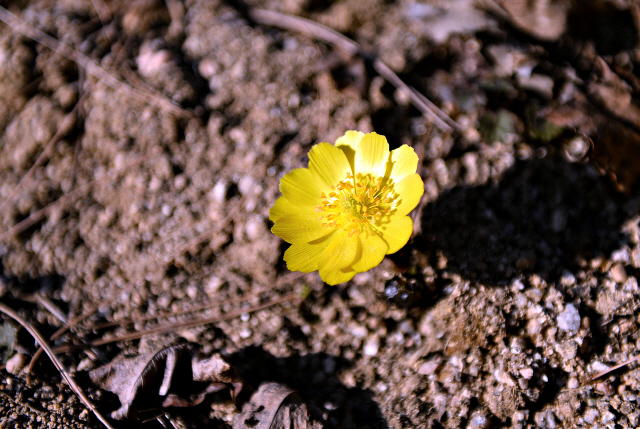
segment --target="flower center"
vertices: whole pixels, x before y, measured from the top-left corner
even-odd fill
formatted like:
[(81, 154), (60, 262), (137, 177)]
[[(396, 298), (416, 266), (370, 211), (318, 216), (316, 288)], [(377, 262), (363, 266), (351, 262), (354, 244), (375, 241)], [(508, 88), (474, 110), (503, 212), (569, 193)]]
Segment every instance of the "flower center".
[(383, 186), (383, 179), (379, 177), (374, 177), (370, 174), (363, 175), (359, 173), (354, 177), (351, 173), (347, 173), (346, 177), (336, 185), (331, 187), (332, 191), (327, 196), (324, 192), (320, 194), (321, 204), (316, 207), (316, 212), (324, 212), (321, 217), (322, 227), (331, 228), (343, 228), (350, 236), (364, 232), (372, 236), (376, 233), (376, 227), (384, 217), (389, 215), (395, 208), (395, 200), (397, 196), (393, 189), (393, 184), (389, 182)]

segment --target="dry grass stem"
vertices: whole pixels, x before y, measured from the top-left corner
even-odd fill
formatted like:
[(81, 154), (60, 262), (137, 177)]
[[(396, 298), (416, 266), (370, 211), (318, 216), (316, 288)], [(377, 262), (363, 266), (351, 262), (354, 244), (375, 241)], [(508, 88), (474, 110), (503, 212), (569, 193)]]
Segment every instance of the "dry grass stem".
[(14, 15), (6, 9), (0, 6), (0, 19), (12, 28), (39, 43), (51, 49), (58, 54), (75, 62), (89, 73), (93, 75), (113, 89), (117, 91), (122, 91), (133, 98), (170, 112), (180, 117), (189, 118), (196, 117), (193, 113), (184, 109), (165, 97), (156, 96), (142, 92), (122, 82), (99, 66), (88, 57), (82, 53), (60, 42), (54, 38), (35, 28), (26, 22)]
[(25, 328), (34, 338), (38, 342), (40, 346), (47, 354), (56, 367), (70, 387), (80, 399), (88, 409), (90, 409), (99, 420), (109, 429), (113, 429), (106, 419), (103, 417), (76, 383), (72, 377), (64, 368), (61, 363), (57, 358), (45, 339), (44, 339), (34, 327), (21, 317), (13, 310), (0, 302), (0, 311), (13, 319)]
[(325, 26), (304, 18), (267, 10), (257, 9), (249, 9), (249, 16), (259, 24), (277, 27), (301, 33), (334, 46), (351, 56), (359, 55), (371, 61), (375, 70), (389, 82), (397, 88), (406, 92), (411, 102), (427, 119), (432, 121), (441, 130), (447, 132), (460, 132), (464, 129), (425, 97), (417, 91), (406, 84), (384, 63), (374, 56), (363, 51), (359, 44), (339, 33)]

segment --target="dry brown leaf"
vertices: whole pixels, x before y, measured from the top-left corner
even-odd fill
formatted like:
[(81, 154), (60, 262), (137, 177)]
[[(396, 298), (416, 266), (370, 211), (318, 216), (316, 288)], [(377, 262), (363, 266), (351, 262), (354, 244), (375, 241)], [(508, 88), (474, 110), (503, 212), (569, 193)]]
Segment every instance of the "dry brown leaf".
[(243, 406), (242, 412), (234, 417), (233, 424), (233, 429), (318, 429), (322, 426), (317, 422), (310, 421), (305, 404), (301, 404), (295, 391), (277, 383), (264, 383), (252, 396), (250, 401)]
[(229, 388), (234, 399), (243, 387), (235, 368), (230, 365), (218, 354), (202, 358), (183, 345), (164, 348), (157, 352), (139, 355), (134, 357), (119, 357), (110, 363), (89, 372), (89, 376), (94, 384), (117, 395), (122, 405), (110, 415), (115, 419), (134, 418), (141, 403), (149, 407), (181, 407), (194, 406), (202, 402), (208, 394)]
[(627, 192), (637, 183), (640, 176), (640, 134), (631, 124), (635, 124), (632, 120), (635, 114), (628, 103), (628, 113), (618, 112), (625, 115), (618, 120), (616, 100), (620, 103), (625, 103), (627, 96), (615, 97), (614, 93), (620, 89), (604, 89), (604, 84), (597, 84), (599, 89), (595, 90), (596, 83), (588, 86), (592, 91), (591, 96), (597, 104), (592, 103), (581, 91), (575, 94), (573, 100), (554, 109), (545, 117), (556, 126), (575, 128), (577, 132), (589, 137), (593, 144), (590, 157), (599, 168), (609, 174), (619, 190)]
[(546, 41), (552, 41), (556, 40), (566, 31), (567, 23), (567, 15), (571, 6), (571, 2), (564, 0), (500, 0), (497, 1), (508, 14), (511, 21), (514, 25), (532, 36), (538, 39)]

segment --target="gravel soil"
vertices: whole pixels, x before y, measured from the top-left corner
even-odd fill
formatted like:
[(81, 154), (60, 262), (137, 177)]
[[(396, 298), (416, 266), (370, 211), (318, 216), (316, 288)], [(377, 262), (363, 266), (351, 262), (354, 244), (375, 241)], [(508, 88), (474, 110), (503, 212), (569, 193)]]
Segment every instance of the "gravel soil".
[[(58, 354), (105, 416), (118, 406), (116, 398), (92, 386), (83, 374), (122, 353), (137, 354), (188, 341), (207, 354), (219, 352), (237, 369), (249, 392), (268, 380), (296, 388), (314, 420), (329, 428), (554, 428), (637, 427), (640, 423), (640, 369), (635, 362), (592, 380), (594, 376), (639, 354), (640, 197), (633, 186), (623, 190), (584, 156), (593, 142), (573, 128), (548, 136), (539, 121), (547, 110), (567, 101), (592, 71), (574, 47), (590, 48), (611, 64), (621, 63), (638, 82), (639, 51), (616, 41), (617, 31), (638, 35), (625, 2), (597, 2), (584, 16), (601, 11), (626, 18), (611, 26), (612, 39), (571, 28), (557, 41), (540, 41), (501, 15), (464, 0), (450, 2), (269, 0), (240, 3), (214, 0), (107, 2), (114, 17), (101, 21), (92, 2), (84, 0), (2, 2), (13, 14), (81, 53), (127, 86), (181, 106), (192, 114), (182, 116), (121, 88), (113, 88), (70, 60), (0, 23), (0, 202), (0, 211), (1, 299), (48, 336), (64, 323), (51, 311), (54, 306), (68, 319), (93, 311), (73, 332), (52, 343), (56, 347), (113, 338), (91, 349)], [(407, 143), (418, 153), (426, 193), (414, 214), (415, 234), (404, 249), (346, 284), (329, 288), (315, 273), (296, 275), (281, 260), (287, 245), (271, 233), (268, 212), (278, 195), (278, 180), (291, 169), (306, 166), (308, 149), (318, 141), (332, 142), (349, 129), (384, 134), (393, 149)], [(35, 363), (30, 377), (9, 365), (0, 371), (0, 423), (2, 427), (100, 428), (45, 356)], [(441, 131), (409, 103), (408, 97), (377, 74), (368, 59), (351, 57), (308, 36), (255, 23), (248, 12), (259, 7), (301, 16), (328, 26), (358, 42), (457, 121), (463, 132)], [(141, 421), (113, 421), (114, 427), (161, 427), (159, 415), (181, 428), (230, 428), (236, 410), (224, 400), (211, 400), (191, 409), (141, 412)], [(68, 115), (77, 119), (12, 195)], [(117, 338), (172, 322), (178, 328), (127, 340)], [(23, 330), (14, 351), (31, 357), (35, 343)], [(45, 215), (15, 234), (10, 229), (54, 202)], [(192, 328), (179, 325), (194, 316), (219, 320)], [(528, 81), (520, 72), (529, 64)]]

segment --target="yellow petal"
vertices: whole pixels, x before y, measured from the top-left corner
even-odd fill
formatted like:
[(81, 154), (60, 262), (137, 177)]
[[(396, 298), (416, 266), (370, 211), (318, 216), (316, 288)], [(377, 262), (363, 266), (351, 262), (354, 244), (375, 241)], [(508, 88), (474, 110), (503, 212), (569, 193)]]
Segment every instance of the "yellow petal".
[(394, 188), (395, 192), (399, 194), (399, 204), (396, 209), (395, 215), (400, 216), (404, 216), (416, 207), (420, 200), (424, 192), (424, 185), (421, 177), (417, 174), (411, 174), (396, 184)]
[(318, 185), (327, 187), (337, 185), (340, 181), (344, 180), (347, 174), (352, 172), (351, 167), (343, 151), (328, 143), (320, 143), (313, 146), (309, 153), (309, 169), (317, 179), (323, 181)]
[(389, 158), (389, 146), (385, 137), (374, 133), (368, 133), (363, 137), (358, 146), (355, 156), (355, 172), (363, 174), (371, 173), (375, 177), (384, 177), (387, 163)]
[(356, 255), (358, 244), (356, 235), (349, 237), (349, 233), (340, 228), (335, 233), (330, 243), (318, 258), (318, 267), (321, 272), (338, 271), (349, 267), (354, 261)]
[(321, 253), (329, 244), (334, 233), (331, 233), (317, 240), (307, 243), (299, 243), (291, 245), (284, 254), (284, 259), (287, 264), (287, 268), (292, 271), (311, 272), (318, 269), (318, 258)]
[(280, 182), (280, 191), (288, 200), (300, 205), (317, 206), (320, 202), (320, 194), (327, 190), (318, 181), (308, 168), (299, 168), (293, 170), (285, 175)]
[(335, 145), (337, 147), (346, 146), (350, 148), (354, 151), (356, 151), (361, 140), (365, 135), (365, 134), (359, 131), (349, 130), (341, 137), (336, 140)]
[(406, 216), (392, 216), (390, 222), (379, 228), (383, 231), (382, 239), (388, 244), (389, 248), (386, 254), (391, 254), (396, 252), (402, 248), (408, 241), (413, 231), (413, 223), (410, 217)]
[(365, 134), (359, 131), (355, 131), (351, 130), (346, 132), (343, 136), (337, 139), (335, 143), (335, 146), (342, 150), (345, 154), (353, 170), (355, 167), (355, 154), (358, 146), (361, 140)]
[(356, 257), (356, 261), (352, 266), (353, 269), (358, 272), (364, 272), (380, 264), (382, 261), (389, 247), (385, 241), (381, 237), (376, 234), (372, 236), (367, 236), (362, 233), (363, 237), (359, 237), (358, 253)]
[(407, 145), (404, 145), (392, 151), (391, 152), (391, 168), (390, 177), (396, 185), (398, 183), (406, 177), (412, 174), (416, 173), (418, 162), (418, 157), (413, 149)]
[(283, 196), (280, 196), (276, 201), (274, 205), (270, 208), (269, 213), (269, 219), (275, 223), (278, 219), (287, 214), (291, 214), (292, 210), (297, 210), (297, 207), (295, 206)]
[(342, 283), (346, 282), (352, 279), (357, 272), (354, 270), (349, 270), (348, 268), (341, 270), (324, 271), (320, 270), (319, 272), (321, 279), (326, 283), (332, 286)]
[(321, 226), (318, 213), (311, 212), (302, 212), (299, 207), (299, 212), (290, 213), (279, 217), (271, 230), (272, 232), (287, 242), (293, 244), (308, 242), (319, 239), (331, 232), (331, 230)]

